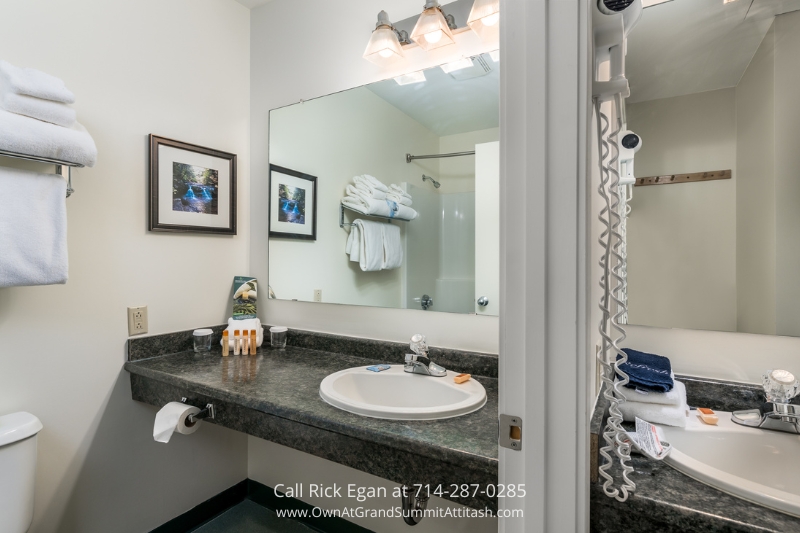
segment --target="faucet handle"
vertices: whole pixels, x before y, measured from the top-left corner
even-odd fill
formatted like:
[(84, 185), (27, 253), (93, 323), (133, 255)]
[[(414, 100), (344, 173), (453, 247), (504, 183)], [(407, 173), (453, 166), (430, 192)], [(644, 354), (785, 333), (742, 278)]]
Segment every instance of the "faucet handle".
[(800, 390), (800, 384), (792, 373), (785, 370), (776, 369), (769, 371), (763, 375), (763, 386), (768, 402), (773, 403), (788, 403), (791, 399), (797, 395)]
[(416, 334), (411, 337), (410, 347), (413, 352), (418, 355), (422, 356), (427, 357), (428, 347), (425, 336), (420, 334)]

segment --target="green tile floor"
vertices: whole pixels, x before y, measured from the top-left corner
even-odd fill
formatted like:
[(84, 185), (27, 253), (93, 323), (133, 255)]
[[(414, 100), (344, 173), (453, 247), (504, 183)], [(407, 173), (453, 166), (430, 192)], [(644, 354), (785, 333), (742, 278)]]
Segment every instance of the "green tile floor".
[(315, 530), (299, 522), (279, 517), (272, 511), (249, 500), (245, 500), (221, 514), (209, 522), (196, 529), (191, 533), (313, 533)]

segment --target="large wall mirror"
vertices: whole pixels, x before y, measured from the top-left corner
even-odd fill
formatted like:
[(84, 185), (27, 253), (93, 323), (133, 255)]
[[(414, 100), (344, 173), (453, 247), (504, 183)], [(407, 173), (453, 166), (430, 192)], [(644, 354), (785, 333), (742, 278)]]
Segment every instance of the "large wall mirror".
[(797, 96), (800, 85), (800, 0), (674, 0), (645, 8), (641, 20), (629, 37), (627, 67), (632, 92), (626, 106), (627, 127), (643, 139), (635, 158), (636, 185), (631, 188), (627, 226), (628, 322), (637, 325), (800, 336), (800, 100)]
[(390, 79), (270, 111), (270, 194), (269, 285), (277, 299), (490, 315), (499, 315), (499, 64), (497, 55), (487, 53), (394, 79)]

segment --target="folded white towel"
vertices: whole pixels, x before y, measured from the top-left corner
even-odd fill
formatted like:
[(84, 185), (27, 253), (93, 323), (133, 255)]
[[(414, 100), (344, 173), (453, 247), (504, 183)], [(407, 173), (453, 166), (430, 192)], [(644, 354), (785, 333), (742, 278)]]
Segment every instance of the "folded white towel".
[(395, 269), (401, 267), (403, 260), (403, 250), (400, 230), (399, 226), (392, 224), (381, 224), (383, 236), (383, 259), (382, 268), (385, 270)]
[(68, 128), (72, 127), (76, 121), (76, 111), (72, 108), (65, 104), (10, 92), (4, 92), (0, 89), (0, 108), (12, 113), (22, 115)]
[(346, 187), (346, 191), (349, 196), (358, 196), (363, 198), (366, 200), (372, 199), (383, 200), (387, 198), (387, 194), (381, 191), (375, 190), (370, 190), (362, 184), (356, 185), (352, 185), (348, 184)]
[(405, 191), (402, 187), (396, 184), (391, 184), (389, 187), (390, 191), (388, 192), (392, 193), (408, 198), (409, 200), (413, 197)]
[(342, 204), (355, 211), (365, 215), (377, 216), (402, 220), (412, 220), (418, 217), (418, 213), (413, 209), (390, 200), (380, 200), (358, 196), (347, 196), (342, 199)]
[(91, 167), (97, 162), (97, 149), (93, 140), (83, 126), (76, 122), (72, 128), (66, 128), (6, 111), (0, 109), (0, 149), (17, 153), (55, 159)]
[(679, 405), (670, 405), (647, 403), (643, 403), (629, 400), (636, 394), (634, 391), (623, 390), (627, 399), (625, 402), (621, 403), (619, 407), (624, 421), (631, 422), (635, 421), (636, 417), (654, 424), (659, 424), (680, 427), (686, 427), (688, 413), (689, 409), (686, 400), (686, 393), (685, 386), (681, 382), (675, 381), (673, 390), (678, 389), (681, 402)]
[(346, 246), (346, 252), (350, 257), (350, 261), (355, 262), (360, 262), (360, 248), (361, 242), (360, 229), (360, 225), (354, 223), (351, 227)]
[(29, 68), (20, 68), (0, 59), (0, 78), (3, 82), (3, 90), (20, 94), (57, 102), (70, 104), (75, 102), (75, 95), (67, 89), (63, 80), (35, 69)]
[(391, 200), (399, 204), (407, 206), (411, 206), (413, 202), (410, 198), (406, 196), (402, 196), (390, 191), (390, 192), (386, 194), (386, 199)]
[[(638, 389), (633, 389), (623, 388), (628, 401), (633, 401), (641, 403), (668, 405), (681, 405), (685, 398), (685, 383), (680, 386), (674, 385), (672, 390), (666, 393), (642, 391)], [(675, 385), (680, 382), (674, 381)]]
[[(230, 317), (228, 321), (228, 325), (226, 329), (229, 333), (229, 348), (233, 350), (234, 336), (234, 331), (237, 330), (249, 332), (250, 330), (255, 329), (256, 331), (256, 336), (257, 346), (260, 347), (263, 341), (263, 328), (259, 318), (239, 320)], [(220, 341), (220, 346), (222, 346), (222, 338)]]
[(68, 273), (66, 196), (66, 182), (62, 177), (52, 174), (43, 174), (9, 168), (0, 168), (0, 247), (0, 287), (58, 284), (67, 283)]
[[(377, 271), (381, 270), (383, 266), (384, 254), (383, 235), (382, 228), (383, 224), (371, 221), (356, 219), (354, 223), (358, 230), (357, 236), (359, 240), (358, 247), (358, 259), (360, 267), (362, 271)], [(351, 253), (351, 261), (354, 257)]]
[(383, 193), (389, 192), (389, 188), (375, 177), (364, 174), (366, 175), (356, 176), (353, 178), (353, 182), (358, 186), (359, 185), (367, 189), (371, 192), (376, 191), (385, 192)]

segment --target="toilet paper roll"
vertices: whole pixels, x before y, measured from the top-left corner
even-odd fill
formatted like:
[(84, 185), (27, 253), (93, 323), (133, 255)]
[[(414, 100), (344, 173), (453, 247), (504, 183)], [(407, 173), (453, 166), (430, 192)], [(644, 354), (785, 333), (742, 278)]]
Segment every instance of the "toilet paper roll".
[(199, 408), (179, 402), (171, 402), (166, 405), (156, 414), (153, 433), (154, 439), (158, 442), (167, 443), (175, 431), (184, 434), (190, 434), (196, 431), (201, 423), (198, 419), (194, 424), (187, 425), (187, 419), (189, 415), (196, 414), (200, 412)]

